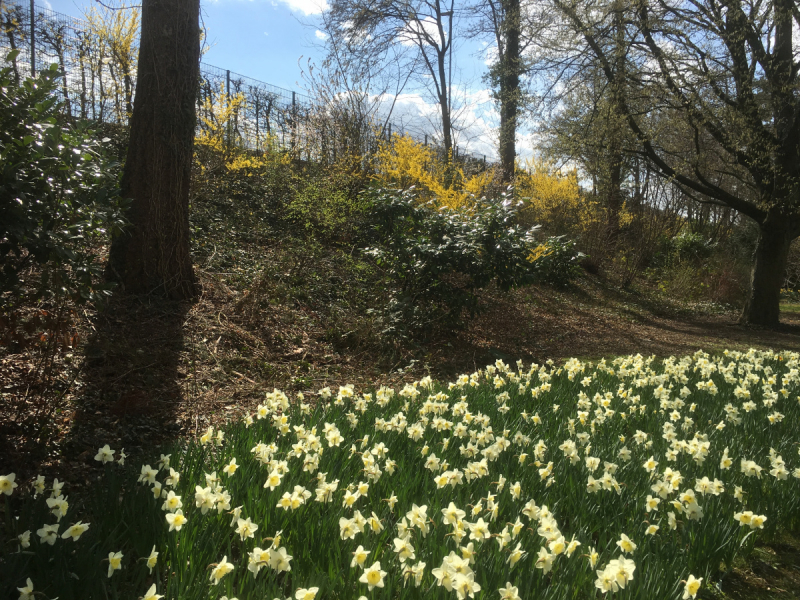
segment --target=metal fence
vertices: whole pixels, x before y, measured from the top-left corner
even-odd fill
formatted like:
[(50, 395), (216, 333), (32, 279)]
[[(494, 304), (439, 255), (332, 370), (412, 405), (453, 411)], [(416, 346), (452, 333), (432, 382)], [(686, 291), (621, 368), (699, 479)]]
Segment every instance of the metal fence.
[[(34, 0), (27, 5), (0, 0), (0, 61), (5, 61), (12, 50), (19, 52), (9, 63), (17, 80), (33, 75), (41, 68), (56, 62), (62, 75), (59, 90), (68, 116), (108, 123), (127, 124), (134, 98), (138, 33), (138, 15), (129, 11), (118, 11), (112, 16), (118, 34), (111, 37), (99, 23), (76, 18), (34, 5)], [(293, 151), (306, 158), (323, 160), (336, 156), (337, 136), (332, 132), (326, 132), (318, 117), (323, 108), (314, 106), (311, 97), (207, 64), (200, 65), (201, 83), (197, 100), (199, 131), (223, 127), (227, 143), (262, 151), (268, 144)], [(218, 123), (221, 102), (239, 99), (227, 123)], [(486, 157), (454, 149), (459, 160), (486, 167)], [(402, 129), (389, 125), (370, 135), (391, 137), (391, 133), (403, 133)], [(136, 35), (129, 36), (129, 43), (120, 43), (120, 32), (134, 27)], [(373, 149), (376, 139), (370, 139), (363, 150)], [(417, 141), (428, 144), (428, 136), (416, 135)]]

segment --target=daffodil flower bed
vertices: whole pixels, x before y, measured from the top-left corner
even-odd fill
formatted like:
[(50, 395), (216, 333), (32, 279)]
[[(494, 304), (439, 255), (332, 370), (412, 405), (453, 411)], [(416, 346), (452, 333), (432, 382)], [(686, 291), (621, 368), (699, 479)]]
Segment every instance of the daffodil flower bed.
[(661, 360), (632, 356), (594, 364), (571, 360), (560, 366), (498, 363), (444, 385), (425, 378), (400, 390), (382, 388), (361, 394), (351, 386), (320, 390), (314, 399), (270, 391), (256, 413), (219, 431), (210, 428), (197, 440), (177, 446), (131, 472), (123, 453), (106, 446), (95, 457), (105, 470), (73, 507), (61, 482), (39, 478), (20, 486), (13, 474), (0, 477), (6, 507), (0, 563), (0, 597), (41, 598), (247, 599), (470, 598), (693, 598), (752, 548), (756, 538), (780, 527), (797, 527), (800, 513), (799, 401), (800, 355), (753, 350)]

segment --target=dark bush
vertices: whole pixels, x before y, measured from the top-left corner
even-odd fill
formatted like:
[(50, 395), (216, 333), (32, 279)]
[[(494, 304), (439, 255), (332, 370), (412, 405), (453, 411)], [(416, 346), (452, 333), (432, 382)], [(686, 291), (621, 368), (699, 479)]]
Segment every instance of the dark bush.
[(11, 68), (0, 69), (0, 308), (9, 309), (22, 303), (51, 298), (68, 298), (76, 302), (95, 300), (110, 292), (102, 282), (102, 266), (95, 253), (96, 245), (107, 239), (109, 232), (124, 225), (122, 202), (119, 197), (116, 164), (108, 160), (103, 145), (95, 139), (92, 131), (81, 126), (59, 122), (59, 104), (54, 94), (59, 74), (54, 65), (41, 71), (38, 76), (15, 85)]
[(537, 241), (536, 228), (524, 229), (516, 224), (517, 206), (504, 195), (498, 200), (479, 200), (472, 211), (456, 211), (434, 207), (433, 203), (420, 204), (412, 191), (373, 189), (366, 192), (374, 221), (375, 245), (367, 250), (377, 261), (393, 284), (389, 300), (383, 311), (386, 333), (405, 335), (422, 332), (434, 325), (454, 328), (466, 316), (476, 315), (480, 307), (476, 292), (494, 282), (502, 289), (537, 282), (564, 284), (577, 272), (579, 256), (572, 243), (563, 238), (550, 238), (543, 243)]

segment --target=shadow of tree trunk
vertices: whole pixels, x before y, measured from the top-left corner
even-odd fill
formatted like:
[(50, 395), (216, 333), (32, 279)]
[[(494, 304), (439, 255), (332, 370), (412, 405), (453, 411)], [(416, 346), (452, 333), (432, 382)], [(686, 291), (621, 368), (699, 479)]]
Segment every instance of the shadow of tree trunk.
[(70, 431), (65, 441), (65, 453), (84, 460), (91, 460), (98, 448), (107, 443), (118, 452), (123, 447), (128, 455), (154, 448), (179, 434), (180, 426), (176, 419), (183, 397), (187, 393), (186, 378), (187, 361), (183, 358), (186, 352), (183, 329), (191, 303), (170, 301), (148, 296), (120, 296), (112, 297), (109, 303), (94, 319), (92, 335), (88, 342), (82, 378), (84, 389), (77, 394), (79, 398)]

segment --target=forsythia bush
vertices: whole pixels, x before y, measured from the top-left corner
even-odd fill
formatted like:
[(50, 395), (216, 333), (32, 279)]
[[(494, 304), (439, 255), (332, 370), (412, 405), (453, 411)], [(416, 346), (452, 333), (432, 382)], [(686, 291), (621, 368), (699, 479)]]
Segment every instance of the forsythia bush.
[(548, 231), (561, 233), (578, 234), (600, 219), (598, 204), (581, 196), (576, 170), (564, 174), (554, 168), (551, 164), (538, 160), (528, 160), (517, 169), (515, 186), (518, 195), (525, 203), (522, 213), (527, 221), (538, 223)]
[(236, 140), (229, 139), (229, 130), (237, 115), (244, 108), (246, 99), (243, 93), (227, 95), (223, 83), (218, 91), (213, 91), (210, 98), (204, 99), (199, 115), (201, 127), (195, 138), (195, 156), (202, 172), (220, 167), (227, 171), (247, 176), (257, 174), (276, 166), (287, 166), (292, 162), (289, 153), (276, 151), (277, 145), (276, 141), (267, 135), (260, 143), (268, 151), (258, 154), (247, 151), (240, 146)]
[(491, 181), (492, 176), (489, 171), (469, 176), (465, 175), (463, 169), (455, 163), (448, 163), (438, 158), (434, 149), (416, 141), (406, 135), (402, 136), (395, 134), (390, 142), (382, 141), (376, 157), (377, 173), (375, 178), (379, 185), (386, 187), (394, 187), (404, 190), (414, 187), (421, 202), (433, 200), (436, 205), (456, 210), (473, 208), (476, 199), (481, 196)]
[[(516, 176), (516, 188), (518, 195), (526, 203), (522, 213), (524, 221), (539, 224), (548, 232), (568, 235), (576, 237), (589, 235), (599, 227), (606, 227), (608, 217), (604, 206), (589, 195), (581, 192), (576, 170), (564, 173), (545, 161), (530, 159), (518, 166)], [(629, 225), (633, 219), (633, 215), (624, 204), (619, 213), (620, 228)]]

